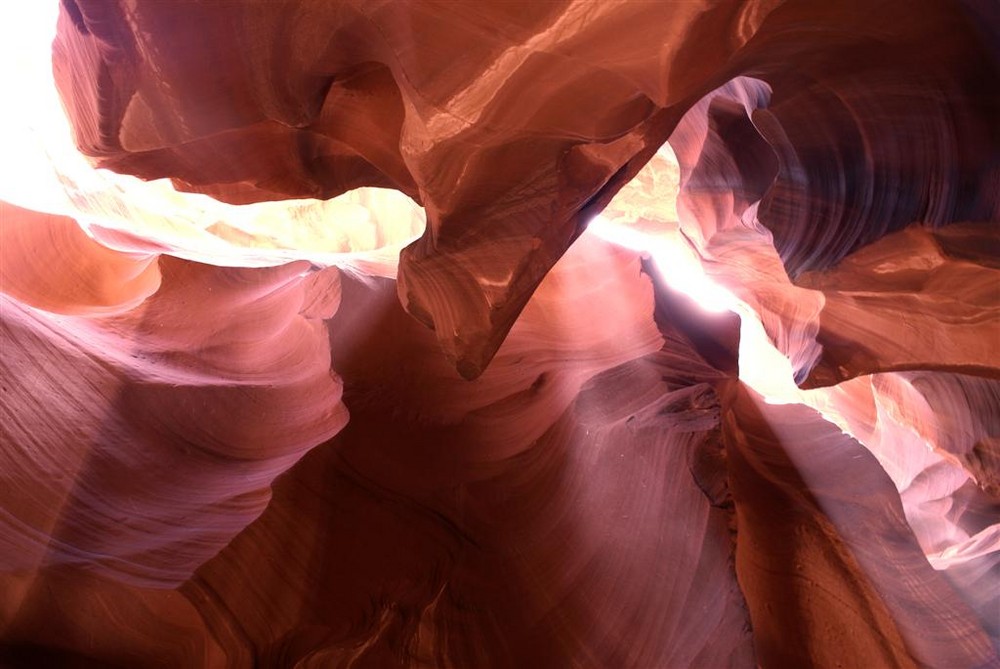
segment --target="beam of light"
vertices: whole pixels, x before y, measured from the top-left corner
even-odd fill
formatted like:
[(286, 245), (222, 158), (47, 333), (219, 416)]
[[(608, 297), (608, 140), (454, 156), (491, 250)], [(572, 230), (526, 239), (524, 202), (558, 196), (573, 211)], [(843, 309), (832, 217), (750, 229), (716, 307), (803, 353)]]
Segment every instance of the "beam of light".
[(653, 235), (631, 227), (615, 224), (603, 216), (599, 215), (590, 222), (588, 229), (595, 235), (623, 247), (647, 253), (653, 259), (669, 286), (686, 294), (697, 302), (706, 311), (717, 313), (736, 310), (739, 301), (730, 291), (714, 282), (704, 270), (698, 255), (692, 245), (679, 230), (668, 230), (659, 235)]
[[(795, 382), (796, 375), (810, 368), (822, 351), (813, 339), (825, 299), (822, 293), (794, 286), (784, 273), (766, 230), (749, 225), (744, 233), (760, 232), (755, 242), (744, 244), (744, 251), (755, 256), (759, 266), (749, 262), (742, 268), (726, 264), (713, 266), (742, 294), (750, 297), (763, 276), (795, 312), (780, 315), (780, 327), (789, 329), (776, 337), (782, 340), (777, 344), (765, 328), (763, 319), (770, 318), (714, 281), (704, 268), (710, 264), (699, 251), (708, 241), (686, 236), (682, 230), (689, 226), (697, 236), (698, 227), (687, 210), (680, 215), (675, 203), (679, 190), (674, 153), (667, 144), (657, 155), (658, 164), (647, 165), (589, 225), (588, 232), (648, 255), (657, 263), (663, 281), (692, 298), (707, 312), (731, 310), (740, 316), (739, 379), (771, 405), (806, 405), (869, 450), (897, 486), (907, 519), (932, 567), (939, 570), (981, 559), (1000, 547), (1000, 525), (992, 525), (972, 536), (959, 525), (960, 514), (941, 515), (941, 504), (951, 507), (965, 503), (953, 496), (969, 481), (968, 472), (933, 446), (939, 441), (931, 408), (918, 406), (924, 398), (902, 379), (887, 374), (883, 379), (863, 376), (830, 388), (803, 390)], [(930, 471), (935, 472), (934, 485), (914, 485), (914, 480)], [(859, 407), (871, 404), (878, 413), (873, 423)], [(748, 285), (733, 283), (736, 278), (750, 281)], [(896, 384), (890, 392), (878, 385)], [(779, 300), (769, 308), (783, 309)], [(783, 426), (772, 426), (779, 434)]]
[(807, 403), (808, 393), (797, 386), (794, 380), (795, 373), (792, 363), (775, 345), (767, 334), (758, 314), (729, 290), (715, 282), (705, 271), (700, 257), (693, 245), (678, 228), (665, 225), (659, 233), (651, 233), (625, 225), (615, 224), (600, 214), (591, 221), (588, 231), (615, 244), (647, 254), (657, 265), (665, 282), (672, 288), (689, 296), (708, 313), (733, 312), (740, 316), (739, 379), (762, 395), (769, 404), (794, 404)]

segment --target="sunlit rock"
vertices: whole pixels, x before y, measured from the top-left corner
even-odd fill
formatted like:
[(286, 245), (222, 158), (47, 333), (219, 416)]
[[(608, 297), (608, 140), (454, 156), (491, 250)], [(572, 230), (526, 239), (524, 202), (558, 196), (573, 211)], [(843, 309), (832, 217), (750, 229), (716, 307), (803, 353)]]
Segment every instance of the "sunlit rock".
[(0, 9), (4, 86), (0, 204), (0, 661), (5, 666), (517, 667), (1000, 666), (1000, 293), (997, 104), (1000, 29), (988, 2), (751, 0), (743, 3), (432, 3), (62, 0)]

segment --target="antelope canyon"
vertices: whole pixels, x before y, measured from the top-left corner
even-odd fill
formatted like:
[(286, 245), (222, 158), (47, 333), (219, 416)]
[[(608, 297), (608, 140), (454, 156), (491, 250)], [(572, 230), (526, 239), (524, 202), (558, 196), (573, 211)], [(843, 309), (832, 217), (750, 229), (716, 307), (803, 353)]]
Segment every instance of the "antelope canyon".
[(629, 669), (1000, 667), (1000, 8), (994, 0), (184, 0), (33, 0), (0, 7), (3, 97), (0, 132), (0, 667)]

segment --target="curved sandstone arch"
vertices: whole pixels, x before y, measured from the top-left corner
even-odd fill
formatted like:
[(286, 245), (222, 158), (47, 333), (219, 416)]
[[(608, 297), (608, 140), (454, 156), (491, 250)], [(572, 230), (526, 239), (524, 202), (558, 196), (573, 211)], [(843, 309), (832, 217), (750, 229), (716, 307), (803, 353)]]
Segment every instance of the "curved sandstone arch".
[[(699, 2), (417, 2), (62, 0), (52, 55), (53, 73), (77, 146), (99, 172), (73, 152), (52, 108), (40, 107), (32, 133), (2, 135), (45, 184), (32, 193), (4, 185), (0, 214), (0, 663), (11, 666), (234, 667), (1000, 667), (1000, 425), (997, 102), (1000, 24), (989, 2), (892, 0)], [(26, 99), (55, 102), (14, 76)]]

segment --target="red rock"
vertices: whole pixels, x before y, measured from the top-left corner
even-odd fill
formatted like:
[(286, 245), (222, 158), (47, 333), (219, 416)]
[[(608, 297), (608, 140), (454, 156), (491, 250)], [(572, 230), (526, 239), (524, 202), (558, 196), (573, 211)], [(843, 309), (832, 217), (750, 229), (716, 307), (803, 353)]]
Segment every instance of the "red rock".
[[(78, 148), (107, 174), (85, 165), (53, 119), (54, 93), (12, 75), (8, 107), (39, 105), (38, 120), (12, 114), (1, 134), (10, 147), (0, 212), (0, 663), (12, 666), (232, 666), (583, 667), (1000, 666), (1000, 423), (997, 104), (1000, 23), (989, 5), (972, 0), (909, 2), (762, 0), (743, 3), (382, 3), (63, 0), (52, 54), (54, 75)], [(14, 70), (31, 59), (4, 33)]]

